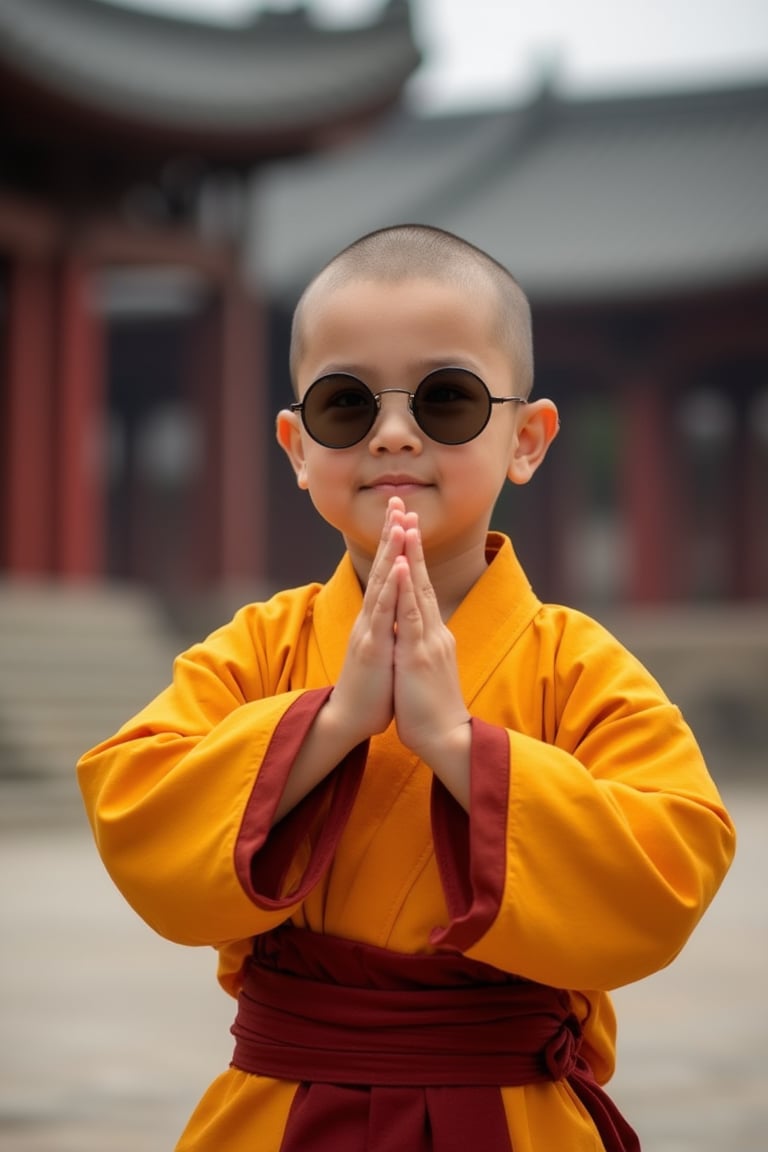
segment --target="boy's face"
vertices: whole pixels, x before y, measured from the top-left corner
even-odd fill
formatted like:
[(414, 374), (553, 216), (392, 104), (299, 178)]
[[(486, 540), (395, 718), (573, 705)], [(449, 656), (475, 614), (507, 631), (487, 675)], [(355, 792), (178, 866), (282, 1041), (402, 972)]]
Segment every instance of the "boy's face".
[[(535, 406), (512, 404), (494, 405), (488, 423), (479, 436), (465, 444), (447, 446), (430, 439), (419, 427), (408, 409), (408, 396), (398, 392), (381, 397), (379, 414), (365, 439), (343, 450), (324, 447), (308, 437), (298, 414), (283, 411), (278, 418), (278, 439), (290, 458), (300, 486), (307, 489), (319, 513), (342, 533), (353, 559), (365, 566), (375, 554), (389, 497), (399, 495), (408, 510), (418, 512), (426, 561), (443, 562), (483, 547), (494, 503), (506, 478), (525, 483), (532, 472), (524, 429)], [(437, 367), (464, 367), (483, 379), (493, 397), (517, 395), (512, 358), (498, 338), (497, 301), (489, 287), (471, 293), (451, 284), (421, 278), (401, 281), (356, 281), (335, 289), (316, 291), (305, 311), (301, 355), (296, 368), (299, 399), (317, 378), (333, 372), (351, 373), (376, 393), (393, 388), (414, 392), (422, 379)]]

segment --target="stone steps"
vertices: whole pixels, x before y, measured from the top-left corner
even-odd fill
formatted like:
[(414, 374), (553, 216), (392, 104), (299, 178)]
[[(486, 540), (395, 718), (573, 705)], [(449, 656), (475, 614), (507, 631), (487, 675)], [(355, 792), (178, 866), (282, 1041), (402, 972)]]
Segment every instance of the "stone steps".
[(170, 681), (173, 658), (181, 644), (156, 601), (147, 592), (126, 586), (71, 586), (43, 583), (0, 583), (0, 781), (47, 779), (74, 780), (74, 765), (82, 752), (109, 735)]
[[(0, 783), (3, 797), (18, 796), (33, 785), (33, 804), (44, 803), (55, 813), (59, 805), (79, 802), (74, 770), (79, 755), (115, 731), (170, 681), (174, 656), (189, 643), (189, 632), (173, 627), (159, 602), (146, 590), (118, 584), (75, 586), (0, 581)], [(643, 661), (682, 710), (698, 736), (717, 782), (725, 785), (733, 776), (765, 777), (768, 766), (766, 720), (768, 709), (768, 606), (650, 609), (601, 615), (601, 619)]]

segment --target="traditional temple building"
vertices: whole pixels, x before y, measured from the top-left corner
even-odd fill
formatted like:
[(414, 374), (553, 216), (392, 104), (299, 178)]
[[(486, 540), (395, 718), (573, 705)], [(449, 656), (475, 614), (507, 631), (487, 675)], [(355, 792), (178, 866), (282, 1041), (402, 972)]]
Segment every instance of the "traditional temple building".
[(406, 0), (392, 0), (365, 26), (329, 29), (315, 25), (305, 9), (265, 13), (240, 27), (214, 26), (92, 0), (0, 0), (0, 573), (10, 577), (133, 578), (164, 588), (266, 580), (267, 497), (264, 440), (271, 418), (265, 408), (263, 299), (243, 275), (242, 256), (248, 224), (243, 178), (268, 160), (329, 149), (362, 133), (396, 103), (419, 61)]
[(298, 292), (324, 260), (354, 236), (391, 222), (418, 221), (453, 229), (493, 253), (518, 276), (534, 305), (538, 394), (553, 396), (562, 411), (562, 435), (527, 491), (507, 490), (497, 509), (496, 526), (511, 531), (540, 595), (592, 604), (768, 600), (768, 86), (755, 84), (735, 88), (583, 100), (565, 99), (550, 83), (527, 105), (429, 118), (407, 111), (400, 97), (419, 60), (405, 0), (391, 0), (368, 25), (334, 30), (315, 26), (305, 11), (265, 14), (240, 28), (210, 27), (90, 0), (0, 0), (0, 575), (135, 580), (168, 594), (231, 585), (265, 588), (327, 575), (339, 556), (339, 541), (318, 519), (273, 442), (274, 413), (288, 400), (287, 326)]
[[(302, 284), (348, 237), (403, 219), (435, 224), (456, 232), (491, 252), (515, 273), (532, 299), (537, 363), (535, 392), (555, 398), (563, 417), (561, 434), (527, 491), (508, 488), (497, 509), (496, 526), (511, 531), (539, 593), (588, 605), (768, 600), (768, 85), (754, 84), (734, 88), (593, 99), (564, 99), (550, 83), (528, 105), (428, 119), (397, 113), (371, 135), (337, 154), (274, 164), (257, 177), (255, 193), (262, 242), (252, 264), (276, 305), (276, 330), (282, 322), (282, 341), (273, 348), (274, 408), (286, 397), (286, 318)], [(309, 543), (335, 557), (335, 544), (309, 516), (298, 543), (288, 534), (272, 535), (273, 562), (282, 564), (287, 578), (299, 571)], [(272, 489), (285, 524), (305, 514), (276, 458)]]

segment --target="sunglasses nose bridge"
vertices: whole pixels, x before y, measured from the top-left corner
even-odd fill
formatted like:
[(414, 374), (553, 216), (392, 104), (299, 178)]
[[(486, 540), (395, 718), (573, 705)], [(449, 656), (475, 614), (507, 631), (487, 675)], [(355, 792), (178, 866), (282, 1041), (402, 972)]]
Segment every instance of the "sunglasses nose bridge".
[[(411, 419), (418, 426), (414, 413), (414, 394), (406, 388), (386, 388), (372, 394), (376, 408), (375, 417), (371, 427), (375, 437), (381, 435), (388, 436), (390, 428), (398, 429), (399, 436), (398, 422), (404, 415), (403, 409), (395, 404), (391, 405), (388, 416), (381, 418), (385, 408), (382, 404), (382, 397), (391, 394), (399, 394), (406, 397), (409, 430), (412, 434), (415, 430), (410, 423)], [(394, 424), (390, 424), (389, 416), (394, 417)]]
[(414, 394), (405, 388), (385, 388), (373, 394), (377, 409), (381, 410), (381, 396), (394, 393), (404, 395), (408, 397), (408, 408), (412, 411)]
[(412, 418), (414, 415), (414, 394), (405, 388), (387, 388), (373, 394), (373, 398), (376, 406), (376, 419), (382, 411), (382, 406), (381, 397), (390, 394), (400, 394), (407, 397), (407, 409)]

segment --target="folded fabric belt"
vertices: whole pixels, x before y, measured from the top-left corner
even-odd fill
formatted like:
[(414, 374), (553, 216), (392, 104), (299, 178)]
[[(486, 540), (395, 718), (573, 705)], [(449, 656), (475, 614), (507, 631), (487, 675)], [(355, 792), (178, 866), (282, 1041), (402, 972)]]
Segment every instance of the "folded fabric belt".
[[(565, 991), (513, 978), (458, 956), (408, 956), (286, 927), (258, 939), (245, 978), (232, 1031), (236, 1039), (232, 1066), (247, 1072), (300, 1083), (280, 1152), (319, 1152), (327, 1147), (330, 1152), (386, 1147), (409, 1152), (467, 1150), (467, 1139), (483, 1152), (509, 1152), (511, 1146), (499, 1087), (566, 1079), (592, 1118), (608, 1152), (640, 1152), (637, 1137), (596, 1081), (580, 1052), (581, 1028)], [(377, 1100), (362, 1098), (360, 1089), (389, 1089)], [(359, 1112), (359, 1125), (349, 1118)], [(386, 1138), (375, 1135), (381, 1125)]]

